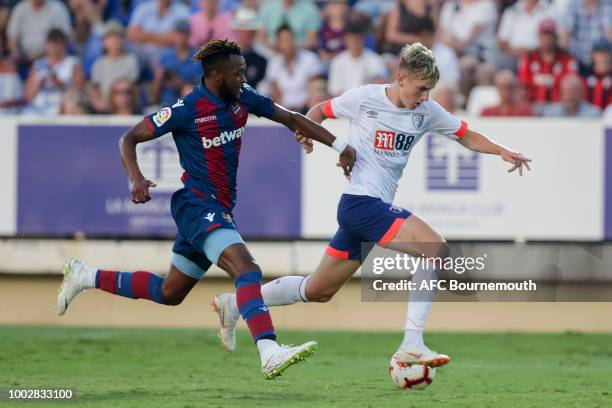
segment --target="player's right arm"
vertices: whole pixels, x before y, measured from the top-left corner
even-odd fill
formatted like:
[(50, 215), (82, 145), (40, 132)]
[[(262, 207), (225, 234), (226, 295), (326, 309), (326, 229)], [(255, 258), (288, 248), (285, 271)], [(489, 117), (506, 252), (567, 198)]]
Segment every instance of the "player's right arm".
[(137, 144), (151, 140), (156, 137), (153, 131), (146, 121), (148, 119), (143, 119), (128, 131), (120, 138), (119, 143), (120, 154), (122, 162), (132, 185), (131, 192), (131, 200), (135, 203), (144, 203), (150, 200), (149, 188), (157, 185), (151, 181), (146, 179), (142, 173), (137, 162), (136, 148)]

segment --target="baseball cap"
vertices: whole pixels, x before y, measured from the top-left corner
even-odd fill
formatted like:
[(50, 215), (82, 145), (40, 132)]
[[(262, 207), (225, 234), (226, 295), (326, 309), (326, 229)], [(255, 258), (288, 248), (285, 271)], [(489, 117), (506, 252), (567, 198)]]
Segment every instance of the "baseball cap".
[(604, 38), (600, 38), (594, 42), (592, 49), (592, 51), (607, 52), (612, 52), (612, 43), (606, 39)]
[(104, 25), (103, 36), (104, 37), (108, 37), (106, 36), (115, 35), (124, 36), (125, 32), (125, 29), (123, 25), (117, 20), (112, 19), (114, 20), (110, 20)]
[(547, 19), (540, 22), (539, 27), (539, 33), (541, 34), (545, 33), (556, 34), (556, 25), (555, 21), (550, 19)]
[(258, 16), (257, 12), (251, 9), (243, 7), (239, 7), (236, 11), (231, 25), (232, 29), (236, 30), (255, 31), (261, 28), (262, 26)]

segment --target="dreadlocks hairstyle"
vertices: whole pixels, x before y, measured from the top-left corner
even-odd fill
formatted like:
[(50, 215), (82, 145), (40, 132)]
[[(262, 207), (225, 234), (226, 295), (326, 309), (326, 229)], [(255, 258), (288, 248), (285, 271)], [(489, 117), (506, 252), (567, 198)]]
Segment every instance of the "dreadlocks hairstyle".
[(241, 55), (241, 50), (238, 44), (234, 41), (227, 39), (223, 40), (217, 39), (213, 39), (204, 44), (192, 58), (193, 61), (200, 61), (205, 76), (214, 69), (216, 68), (218, 63), (226, 58), (230, 55)]
[(436, 61), (432, 51), (427, 48), (420, 43), (419, 42), (404, 46), (401, 52), (400, 68), (404, 68), (416, 75), (421, 79), (431, 81), (434, 86), (438, 81), (440, 76)]

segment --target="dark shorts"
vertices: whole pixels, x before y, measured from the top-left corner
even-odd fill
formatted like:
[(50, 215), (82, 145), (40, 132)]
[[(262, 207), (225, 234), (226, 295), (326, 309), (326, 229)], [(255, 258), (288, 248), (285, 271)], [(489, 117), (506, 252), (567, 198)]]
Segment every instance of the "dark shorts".
[(217, 202), (206, 200), (195, 194), (190, 190), (183, 188), (173, 194), (171, 200), (171, 213), (179, 230), (172, 251), (180, 257), (173, 256), (172, 264), (188, 275), (198, 279), (209, 269), (212, 263), (205, 255), (203, 250), (206, 237), (212, 232), (218, 229), (237, 229), (231, 213)]
[(330, 256), (341, 259), (348, 259), (360, 261), (368, 255), (362, 253), (362, 243), (369, 249), (374, 243), (385, 247), (396, 235), (404, 221), (410, 216), (411, 212), (404, 209), (384, 202), (377, 198), (367, 196), (343, 194), (338, 205), (337, 216), (339, 228), (327, 247), (325, 252)]

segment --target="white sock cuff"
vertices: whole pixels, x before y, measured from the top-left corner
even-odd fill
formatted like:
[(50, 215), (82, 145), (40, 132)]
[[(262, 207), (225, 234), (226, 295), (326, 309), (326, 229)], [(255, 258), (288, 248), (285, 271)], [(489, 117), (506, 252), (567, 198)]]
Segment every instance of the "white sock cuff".
[(307, 281), (309, 280), (310, 276), (306, 276), (308, 277), (304, 277), (301, 282), (299, 288), (299, 293), (300, 297), (303, 302), (308, 302), (308, 300), (306, 296), (306, 291)]

